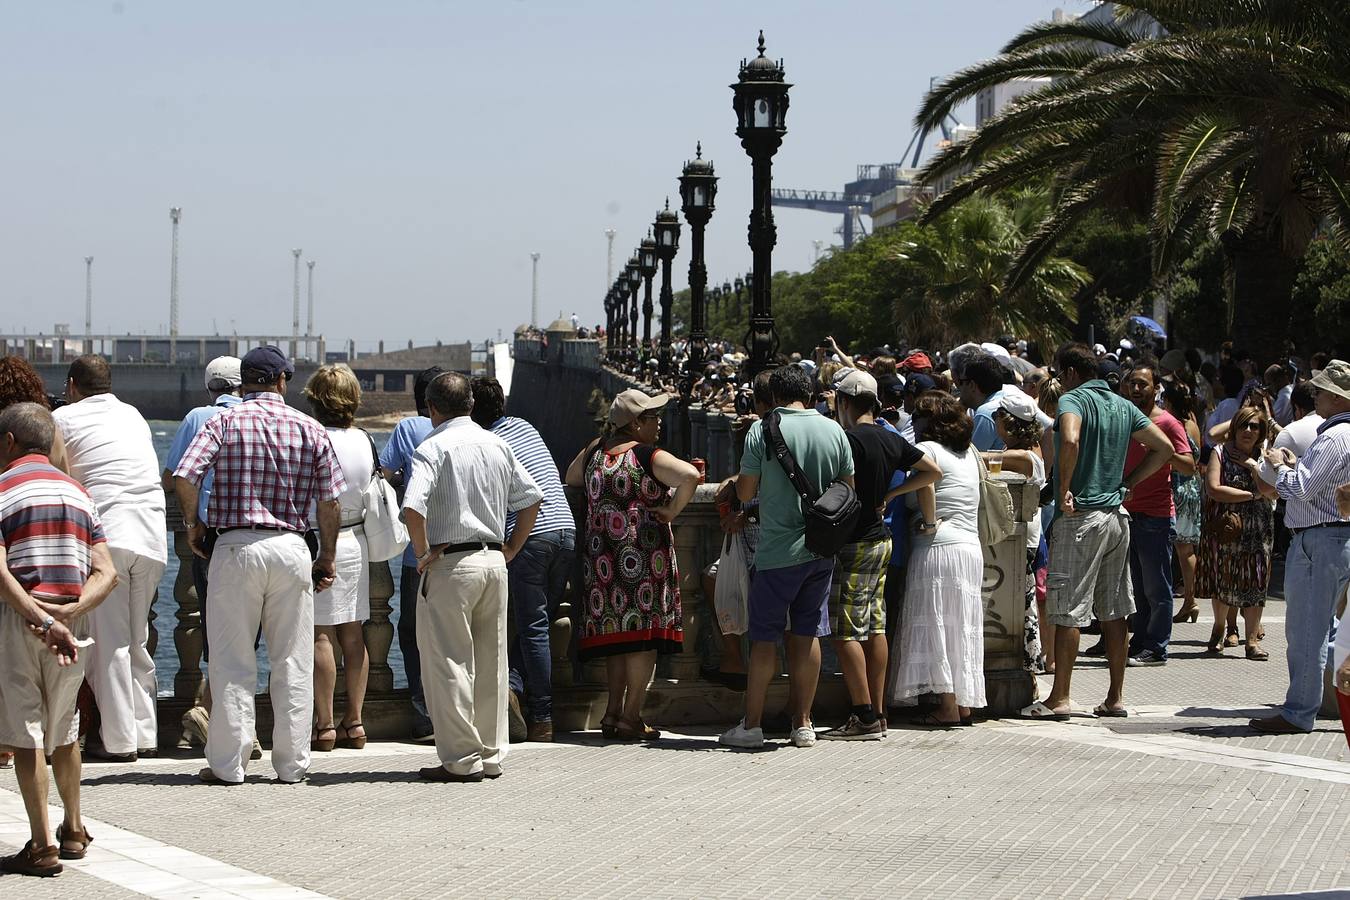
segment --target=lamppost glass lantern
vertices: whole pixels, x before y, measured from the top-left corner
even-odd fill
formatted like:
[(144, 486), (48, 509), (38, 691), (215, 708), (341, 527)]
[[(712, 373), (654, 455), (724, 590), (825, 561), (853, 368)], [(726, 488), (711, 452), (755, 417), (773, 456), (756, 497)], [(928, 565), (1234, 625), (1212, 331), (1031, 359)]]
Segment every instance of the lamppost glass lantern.
[(789, 102), (788, 91), (791, 85), (785, 82), (783, 64), (766, 57), (764, 37), (761, 30), (759, 37), (757, 58), (742, 62), (737, 83), (731, 85), (734, 93), (733, 107), (738, 119), (737, 134), (743, 141), (756, 138), (768, 138), (776, 148), (786, 130), (785, 121)]
[(696, 160), (686, 162), (679, 180), (682, 205), (688, 219), (693, 211), (705, 211), (710, 215), (714, 207), (717, 183), (712, 162), (701, 158), (701, 141), (696, 146)]
[(630, 258), (625, 268), (625, 273), (630, 291), (635, 290), (640, 286), (642, 277), (641, 272), (641, 266), (638, 258), (635, 256)]
[(663, 257), (667, 254), (673, 255), (678, 249), (681, 228), (677, 214), (669, 209), (669, 200), (667, 199), (665, 209), (657, 214), (654, 226), (658, 251)]
[(657, 263), (656, 254), (656, 244), (649, 230), (648, 236), (642, 240), (639, 246), (640, 263), (643, 276), (649, 278), (655, 276)]

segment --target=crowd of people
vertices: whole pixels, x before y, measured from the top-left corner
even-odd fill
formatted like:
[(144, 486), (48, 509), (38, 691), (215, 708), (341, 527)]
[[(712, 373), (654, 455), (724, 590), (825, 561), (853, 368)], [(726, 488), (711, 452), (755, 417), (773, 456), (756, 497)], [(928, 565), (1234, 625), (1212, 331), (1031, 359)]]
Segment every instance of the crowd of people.
[[(71, 363), (61, 404), (21, 358), (0, 358), (0, 748), (12, 754), (33, 834), (0, 870), (52, 876), (94, 840), (79, 815), (80, 754), (132, 763), (158, 748), (154, 662), (147, 650), (149, 606), (166, 563), (166, 489), (175, 495), (192, 550), (208, 671), (201, 703), (184, 714), (183, 733), (204, 745), (203, 783), (237, 785), (261, 752), (256, 735), (257, 645), (266, 640), (273, 719), (271, 763), (279, 783), (303, 782), (316, 752), (363, 747), (371, 503), (387, 488), (398, 491), (405, 529), (398, 634), (412, 698), (415, 739), (434, 742), (439, 763), (419, 770), (426, 781), (471, 783), (500, 777), (512, 742), (553, 740), (550, 616), (572, 582), (578, 659), (605, 661), (608, 696), (600, 733), (613, 742), (658, 739), (643, 710), (658, 657), (681, 649), (684, 629), (673, 524), (695, 494), (701, 471), (660, 446), (663, 413), (678, 387), (623, 390), (609, 406), (603, 431), (561, 471), (533, 425), (507, 413), (500, 383), (431, 368), (415, 379), (416, 415), (401, 421), (382, 450), (355, 423), (361, 387), (346, 365), (322, 365), (303, 387), (312, 417), (286, 402), (296, 368), (275, 346), (208, 365), (205, 403), (185, 417), (162, 468), (141, 414), (116, 398), (107, 361), (91, 354)], [(729, 747), (755, 749), (777, 728), (798, 748), (823, 740), (880, 740), (897, 713), (919, 728), (966, 727), (985, 704), (983, 582), (985, 547), (1017, 536), (1000, 471), (1023, 476), (1042, 506), (1025, 528), (1024, 663), (1027, 672), (1053, 674), (1053, 688), (1020, 712), (1027, 719), (1064, 720), (1073, 708), (1071, 685), (1083, 631), (1099, 633), (1111, 680), (1097, 716), (1123, 717), (1126, 668), (1167, 665), (1173, 622), (1198, 619), (1198, 597), (1213, 601), (1212, 654), (1238, 644), (1242, 617), (1247, 659), (1265, 661), (1261, 615), (1276, 554), (1284, 557), (1289, 693), (1274, 715), (1250, 722), (1261, 733), (1311, 731), (1333, 639), (1336, 688), (1350, 696), (1350, 630), (1340, 609), (1350, 575), (1350, 363), (1288, 360), (1257, 374), (1245, 354), (1224, 349), (1215, 365), (1190, 352), (1066, 344), (1048, 361), (1011, 338), (937, 353), (886, 348), (850, 357), (830, 338), (808, 359), (793, 356), (743, 382), (743, 357), (724, 347), (693, 385), (694, 399), (738, 415), (740, 471), (716, 488), (724, 549), (702, 582), (717, 606), (722, 658), (702, 676), (745, 694), (743, 718), (718, 739)], [(846, 714), (823, 730), (811, 719), (824, 639), (829, 637), (850, 701)], [(769, 683), (786, 668), (790, 690), (784, 711), (766, 712)], [(65, 812), (54, 833), (47, 818), (48, 759)], [(87, 680), (94, 700), (82, 717), (76, 697)], [(335, 696), (339, 652), (346, 686), (341, 711)]]

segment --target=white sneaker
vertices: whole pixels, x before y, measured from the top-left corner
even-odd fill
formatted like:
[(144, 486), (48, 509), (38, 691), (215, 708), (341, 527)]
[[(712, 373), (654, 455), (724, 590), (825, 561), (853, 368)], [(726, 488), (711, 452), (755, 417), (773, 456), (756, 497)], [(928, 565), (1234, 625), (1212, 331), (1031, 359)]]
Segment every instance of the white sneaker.
[(816, 743), (817, 739), (817, 735), (812, 725), (805, 725), (803, 726), (794, 728), (791, 733), (790, 740), (793, 746), (800, 748), (806, 748), (813, 747)]
[(763, 730), (759, 727), (748, 729), (744, 727), (744, 719), (737, 725), (720, 735), (718, 741), (720, 745), (745, 749), (755, 749), (762, 748), (764, 744)]

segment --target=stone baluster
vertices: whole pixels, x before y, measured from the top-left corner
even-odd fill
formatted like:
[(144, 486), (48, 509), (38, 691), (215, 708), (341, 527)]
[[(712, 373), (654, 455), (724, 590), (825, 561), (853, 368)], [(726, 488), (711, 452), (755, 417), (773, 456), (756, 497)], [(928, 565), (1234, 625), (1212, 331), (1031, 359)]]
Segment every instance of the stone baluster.
[[(690, 445), (689, 452), (691, 457), (700, 457), (709, 463), (707, 443), (707, 413), (700, 403), (692, 403), (688, 411), (690, 426)], [(713, 471), (710, 467), (706, 472), (709, 479), (713, 477)]]
[(173, 590), (177, 608), (175, 613), (174, 644), (178, 659), (178, 669), (174, 678), (174, 697), (192, 704), (199, 698), (203, 683), (201, 668), (204, 637), (200, 613), (201, 609), (192, 574), (193, 555), (175, 496), (171, 492), (166, 495), (166, 524), (172, 539), (172, 550), (179, 564)]
[(389, 562), (370, 562), (369, 567), (370, 595), (370, 617), (364, 626), (364, 637), (369, 660), (368, 693), (385, 693), (393, 691), (393, 671), (388, 662), (390, 648), (394, 637), (394, 627), (390, 621), (391, 599), (394, 593), (394, 586)]
[(705, 607), (710, 608), (711, 598), (704, 598), (702, 591), (702, 573), (711, 560), (708, 543), (719, 535), (717, 511), (713, 499), (717, 484), (703, 484), (697, 488), (694, 497), (673, 525), (673, 533), (678, 570), (684, 635), (681, 652), (669, 661), (669, 676), (680, 681), (697, 681), (702, 660), (700, 635), (704, 624)]
[(719, 482), (732, 474), (731, 422), (732, 418), (721, 412), (708, 412), (707, 417), (707, 469), (709, 482)]

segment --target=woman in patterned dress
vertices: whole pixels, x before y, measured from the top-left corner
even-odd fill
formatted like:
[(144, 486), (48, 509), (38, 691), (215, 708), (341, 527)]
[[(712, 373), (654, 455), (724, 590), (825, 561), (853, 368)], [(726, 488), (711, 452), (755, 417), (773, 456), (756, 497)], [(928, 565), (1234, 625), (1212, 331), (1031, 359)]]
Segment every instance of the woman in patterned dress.
[[(1240, 609), (1246, 629), (1246, 657), (1255, 660), (1268, 660), (1269, 654), (1260, 647), (1261, 619), (1269, 581), (1273, 538), (1273, 488), (1255, 474), (1271, 421), (1260, 406), (1241, 407), (1233, 417), (1224, 443), (1214, 448), (1207, 469), (1199, 593), (1213, 597), (1214, 624), (1207, 652), (1222, 653), (1229, 607)], [(1236, 511), (1241, 521), (1241, 533), (1233, 543), (1220, 543), (1218, 529), (1219, 517), (1230, 511)]]
[(700, 476), (693, 466), (656, 447), (662, 412), (671, 395), (650, 396), (631, 388), (614, 399), (601, 440), (588, 445), (568, 467), (566, 483), (586, 489), (587, 503), (584, 562), (584, 615), (578, 649), (582, 661), (604, 657), (607, 665), (608, 704), (600, 726), (604, 736), (622, 740), (654, 739), (660, 735), (642, 720), (642, 707), (658, 654), (679, 652), (684, 638), (673, 537), (670, 525), (694, 494)]
[[(1201, 539), (1201, 525), (1203, 510), (1201, 498), (1201, 485), (1205, 474), (1201, 471), (1191, 476), (1183, 476), (1174, 471), (1172, 478), (1173, 497), (1176, 510), (1174, 551), (1182, 577), (1183, 606), (1173, 617), (1174, 624), (1198, 619), (1198, 608), (1196, 603), (1197, 549)], [(1165, 410), (1184, 425), (1189, 439), (1193, 458), (1199, 459), (1201, 439), (1197, 418), (1194, 412), (1195, 395), (1193, 389), (1183, 381), (1175, 380), (1164, 384), (1163, 403)]]

